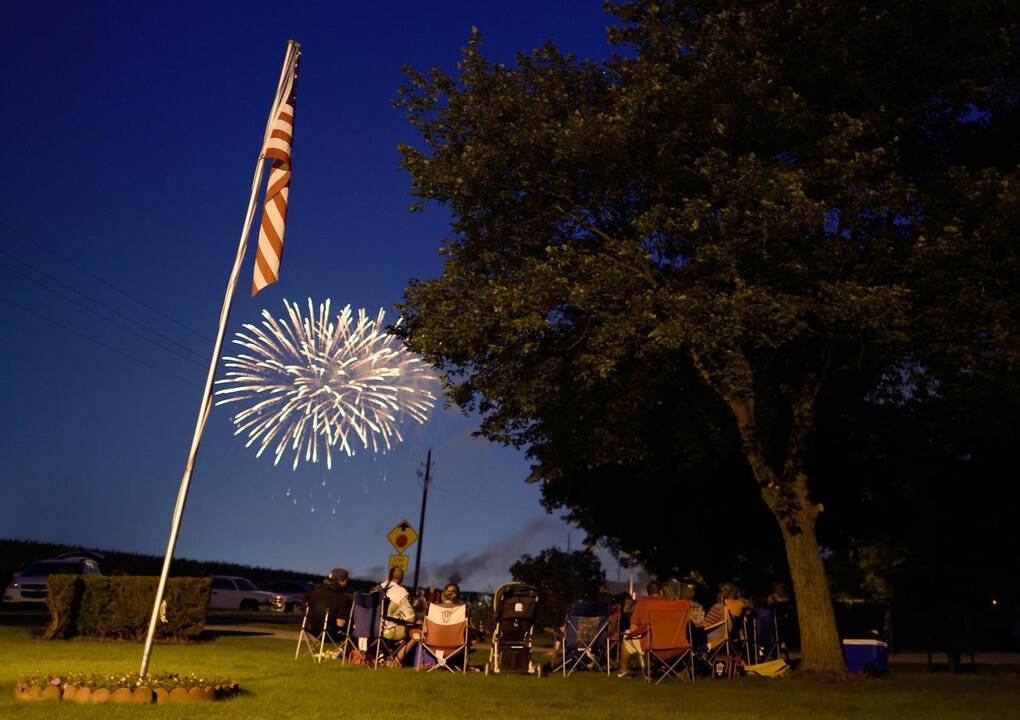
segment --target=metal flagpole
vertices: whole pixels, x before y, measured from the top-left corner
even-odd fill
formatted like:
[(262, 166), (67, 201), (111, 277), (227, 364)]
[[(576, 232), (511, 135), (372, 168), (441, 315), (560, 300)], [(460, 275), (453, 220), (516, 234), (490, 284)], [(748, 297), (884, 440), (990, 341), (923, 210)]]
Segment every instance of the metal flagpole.
[(421, 557), (421, 553), (423, 541), (425, 516), (428, 489), (430, 482), (431, 452), (431, 447), (427, 454), (427, 459), (420, 516), (418, 532), (418, 542), (416, 553), (413, 594), (412, 597), (417, 598), (419, 584)]
[(181, 520), (202, 435), (212, 404), (212, 388), (230, 312), (236, 284), (245, 255), (265, 163), (264, 152), (279, 103), (284, 99), (280, 97), (287, 76), (293, 67), (301, 48), (297, 42), (289, 40), (280, 77), (267, 123), (262, 146), (253, 176), (248, 207), (234, 263), (227, 285), (219, 320), (219, 324), (188, 457), (181, 481), (172, 519), (168, 543), (147, 632), (139, 675), (146, 678), (156, 628), (158, 623), (170, 567), (179, 532)]

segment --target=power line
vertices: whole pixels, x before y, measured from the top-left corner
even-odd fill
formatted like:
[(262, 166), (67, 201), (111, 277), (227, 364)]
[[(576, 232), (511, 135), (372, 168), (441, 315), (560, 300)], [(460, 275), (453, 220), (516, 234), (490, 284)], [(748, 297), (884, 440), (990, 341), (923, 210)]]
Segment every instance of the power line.
[[(466, 500), (485, 505), (498, 505), (509, 508), (527, 511), (534, 511), (536, 507), (529, 507), (481, 497), (472, 495), (466, 493), (446, 489), (439, 485), (438, 487), (434, 478), (430, 482), (430, 488), (445, 494), (451, 495), (462, 500)], [(418, 485), (422, 488), (422, 483), (419, 478)]]
[(29, 237), (7, 222), (0, 221), (0, 226), (7, 229), (20, 239), (24, 240), (49, 253), (63, 262), (137, 303), (148, 310), (160, 316), (205, 341), (212, 342), (212, 338), (180, 321), (112, 282), (97, 274), (41, 243)]
[(164, 369), (148, 361), (124, 352), (101, 340), (91, 336), (22, 304), (15, 300), (6, 299), (7, 303), (65, 330), (114, 353), (119, 357), (125, 358), (174, 379), (187, 384), (192, 387), (199, 388), (198, 384)]
[(16, 256), (5, 250), (0, 249), (0, 253), (12, 259), (59, 286), (63, 287), (117, 315), (163, 339), (169, 343), (177, 346), (203, 360), (203, 356), (189, 346), (162, 332), (153, 328), (149, 325), (136, 319), (99, 299), (49, 274), (21, 257)]
[[(25, 280), (38, 286), (72, 304), (110, 323), (166, 352), (167, 352), (203, 368), (203, 363), (155, 340), (112, 318), (107, 317), (59, 291), (1, 262), (0, 268), (20, 277)], [(89, 297), (89, 299), (119, 315), (124, 315), (110, 308), (104, 304)], [(152, 332), (159, 335), (157, 331), (147, 328)], [(194, 351), (189, 350), (192, 354), (197, 355)], [(59, 285), (65, 285), (57, 281)], [(88, 298), (88, 296), (76, 291)], [(1, 250), (0, 253), (7, 254)]]

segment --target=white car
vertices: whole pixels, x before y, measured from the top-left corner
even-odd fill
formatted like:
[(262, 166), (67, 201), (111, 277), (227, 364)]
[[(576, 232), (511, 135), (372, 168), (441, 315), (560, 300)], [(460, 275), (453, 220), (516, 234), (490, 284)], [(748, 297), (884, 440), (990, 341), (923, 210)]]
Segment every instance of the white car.
[(276, 593), (261, 591), (249, 580), (243, 577), (219, 575), (212, 575), (211, 580), (211, 591), (209, 609), (220, 610), (258, 611), (264, 609), (270, 609), (277, 612), (281, 612), (285, 609), (286, 599), (281, 595)]
[(3, 603), (34, 603), (45, 604), (48, 596), (48, 579), (50, 575), (62, 574), (79, 575), (101, 575), (101, 570), (94, 559), (80, 557), (58, 558), (39, 561), (31, 564), (14, 577), (3, 592)]
[(285, 602), (284, 611), (288, 613), (298, 612), (302, 610), (307, 596), (315, 587), (315, 583), (297, 580), (279, 580), (260, 584), (259, 589), (284, 596)]

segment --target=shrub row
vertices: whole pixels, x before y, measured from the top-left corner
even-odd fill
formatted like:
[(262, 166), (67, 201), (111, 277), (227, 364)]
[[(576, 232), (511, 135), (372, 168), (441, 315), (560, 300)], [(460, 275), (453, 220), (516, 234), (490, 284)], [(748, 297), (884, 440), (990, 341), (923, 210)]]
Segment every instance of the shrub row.
[[(157, 577), (52, 575), (48, 582), (48, 604), (51, 620), (44, 637), (49, 639), (79, 636), (122, 639), (141, 639), (145, 636), (158, 581)], [(173, 578), (168, 581), (165, 594), (165, 611), (160, 614), (160, 621), (157, 625), (157, 637), (181, 640), (196, 640), (203, 632), (211, 582), (205, 578)]]

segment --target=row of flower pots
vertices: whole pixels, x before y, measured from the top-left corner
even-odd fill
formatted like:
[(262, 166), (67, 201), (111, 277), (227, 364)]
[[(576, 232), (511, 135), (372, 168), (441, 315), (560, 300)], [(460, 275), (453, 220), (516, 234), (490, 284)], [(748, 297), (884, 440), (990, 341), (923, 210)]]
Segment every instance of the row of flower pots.
[(122, 687), (114, 689), (56, 682), (44, 684), (20, 678), (14, 690), (17, 698), (24, 701), (43, 700), (60, 700), (82, 703), (149, 704), (154, 703), (187, 703), (206, 702), (225, 698), (238, 691), (237, 683), (220, 684), (209, 686), (177, 687), (168, 689), (161, 686), (151, 687), (143, 685), (136, 687)]

